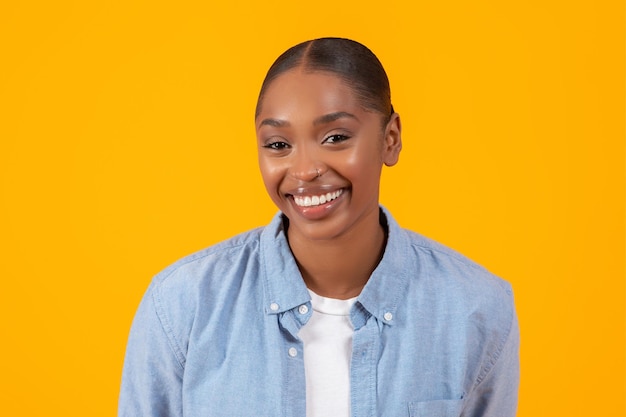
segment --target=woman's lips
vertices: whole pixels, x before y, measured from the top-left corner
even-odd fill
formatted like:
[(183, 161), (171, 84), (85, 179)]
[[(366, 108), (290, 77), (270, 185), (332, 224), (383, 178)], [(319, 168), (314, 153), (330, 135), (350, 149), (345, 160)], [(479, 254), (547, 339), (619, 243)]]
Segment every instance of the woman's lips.
[(334, 185), (321, 185), (319, 186), (297, 188), (286, 194), (286, 197), (290, 200), (294, 210), (306, 219), (311, 220), (321, 220), (329, 215), (339, 206), (349, 192), (349, 188), (333, 186)]
[(343, 193), (343, 189), (339, 189), (332, 192), (323, 193), (318, 195), (310, 195), (302, 196), (304, 195), (293, 196), (294, 201), (297, 206), (302, 207), (313, 207), (325, 204), (339, 197)]

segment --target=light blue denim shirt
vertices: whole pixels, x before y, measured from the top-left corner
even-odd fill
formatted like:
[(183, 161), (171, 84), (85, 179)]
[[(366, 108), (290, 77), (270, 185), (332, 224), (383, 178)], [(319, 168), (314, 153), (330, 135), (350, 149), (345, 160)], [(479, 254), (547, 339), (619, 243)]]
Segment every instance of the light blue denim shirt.
[[(119, 416), (258, 417), (305, 417), (305, 380), (302, 343), (297, 332), (310, 319), (311, 309), (298, 308), (303, 305), (310, 306), (310, 297), (286, 240), (282, 219), (279, 213), (267, 227), (253, 230), (180, 260), (155, 277), (138, 308), (131, 330), (126, 353), (119, 404)], [(354, 330), (350, 372), (352, 416), (505, 417), (515, 416), (519, 375), (518, 356), (519, 333), (510, 286), (481, 267), (446, 247), (399, 227), (387, 211), (382, 208), (388, 227), (388, 240), (383, 257), (349, 313)]]

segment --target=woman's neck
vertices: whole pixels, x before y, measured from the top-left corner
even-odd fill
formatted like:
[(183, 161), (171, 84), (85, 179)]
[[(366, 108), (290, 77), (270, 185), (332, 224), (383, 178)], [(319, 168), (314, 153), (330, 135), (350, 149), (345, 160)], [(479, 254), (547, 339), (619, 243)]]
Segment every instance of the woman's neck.
[(346, 299), (358, 296), (382, 257), (386, 241), (386, 233), (379, 219), (379, 213), (375, 212), (375, 216), (370, 216), (347, 233), (332, 239), (320, 240), (308, 240), (296, 234), (288, 232), (290, 246), (307, 287), (318, 295), (339, 299)]

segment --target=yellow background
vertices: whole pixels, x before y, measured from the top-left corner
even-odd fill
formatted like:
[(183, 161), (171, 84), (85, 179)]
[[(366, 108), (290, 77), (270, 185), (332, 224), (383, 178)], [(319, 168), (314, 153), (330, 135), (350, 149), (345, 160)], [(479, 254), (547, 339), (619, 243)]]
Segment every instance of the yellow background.
[(319, 36), (348, 36), (367, 44), (385, 64), (391, 80), (394, 105), (403, 118), (404, 148), (399, 165), (384, 172), (381, 199), (402, 225), (425, 234), (470, 256), (514, 284), (522, 333), (522, 376), (519, 417), (625, 415), (625, 337), (624, 4), (620, 1), (368, 1), (344, 0), (239, 2), (63, 1), (3, 1), (0, 6), (0, 260), (0, 415), (5, 416), (112, 416), (115, 412), (126, 337), (136, 307), (153, 274), (180, 257), (255, 226), (266, 224), (275, 211), (257, 173), (253, 118), (256, 95), (266, 69), (280, 52), (299, 41)]

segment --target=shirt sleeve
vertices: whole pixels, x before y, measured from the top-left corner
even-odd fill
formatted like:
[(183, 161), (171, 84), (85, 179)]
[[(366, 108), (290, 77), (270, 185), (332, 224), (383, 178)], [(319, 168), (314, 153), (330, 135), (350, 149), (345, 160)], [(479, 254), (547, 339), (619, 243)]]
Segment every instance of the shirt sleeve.
[(139, 306), (132, 325), (128, 341), (122, 377), (122, 381), (118, 407), (118, 417), (135, 417), (139, 416), (152, 417), (171, 417), (182, 416), (182, 379), (184, 367), (184, 359), (180, 353), (169, 330), (166, 318), (158, 315), (158, 298), (154, 282), (144, 296)]
[(474, 388), (467, 398), (461, 417), (512, 417), (516, 416), (519, 379), (519, 330), (517, 318), (513, 313), (512, 324), (506, 341), (498, 355), (494, 355), (495, 363), (483, 378), (477, 381)]

